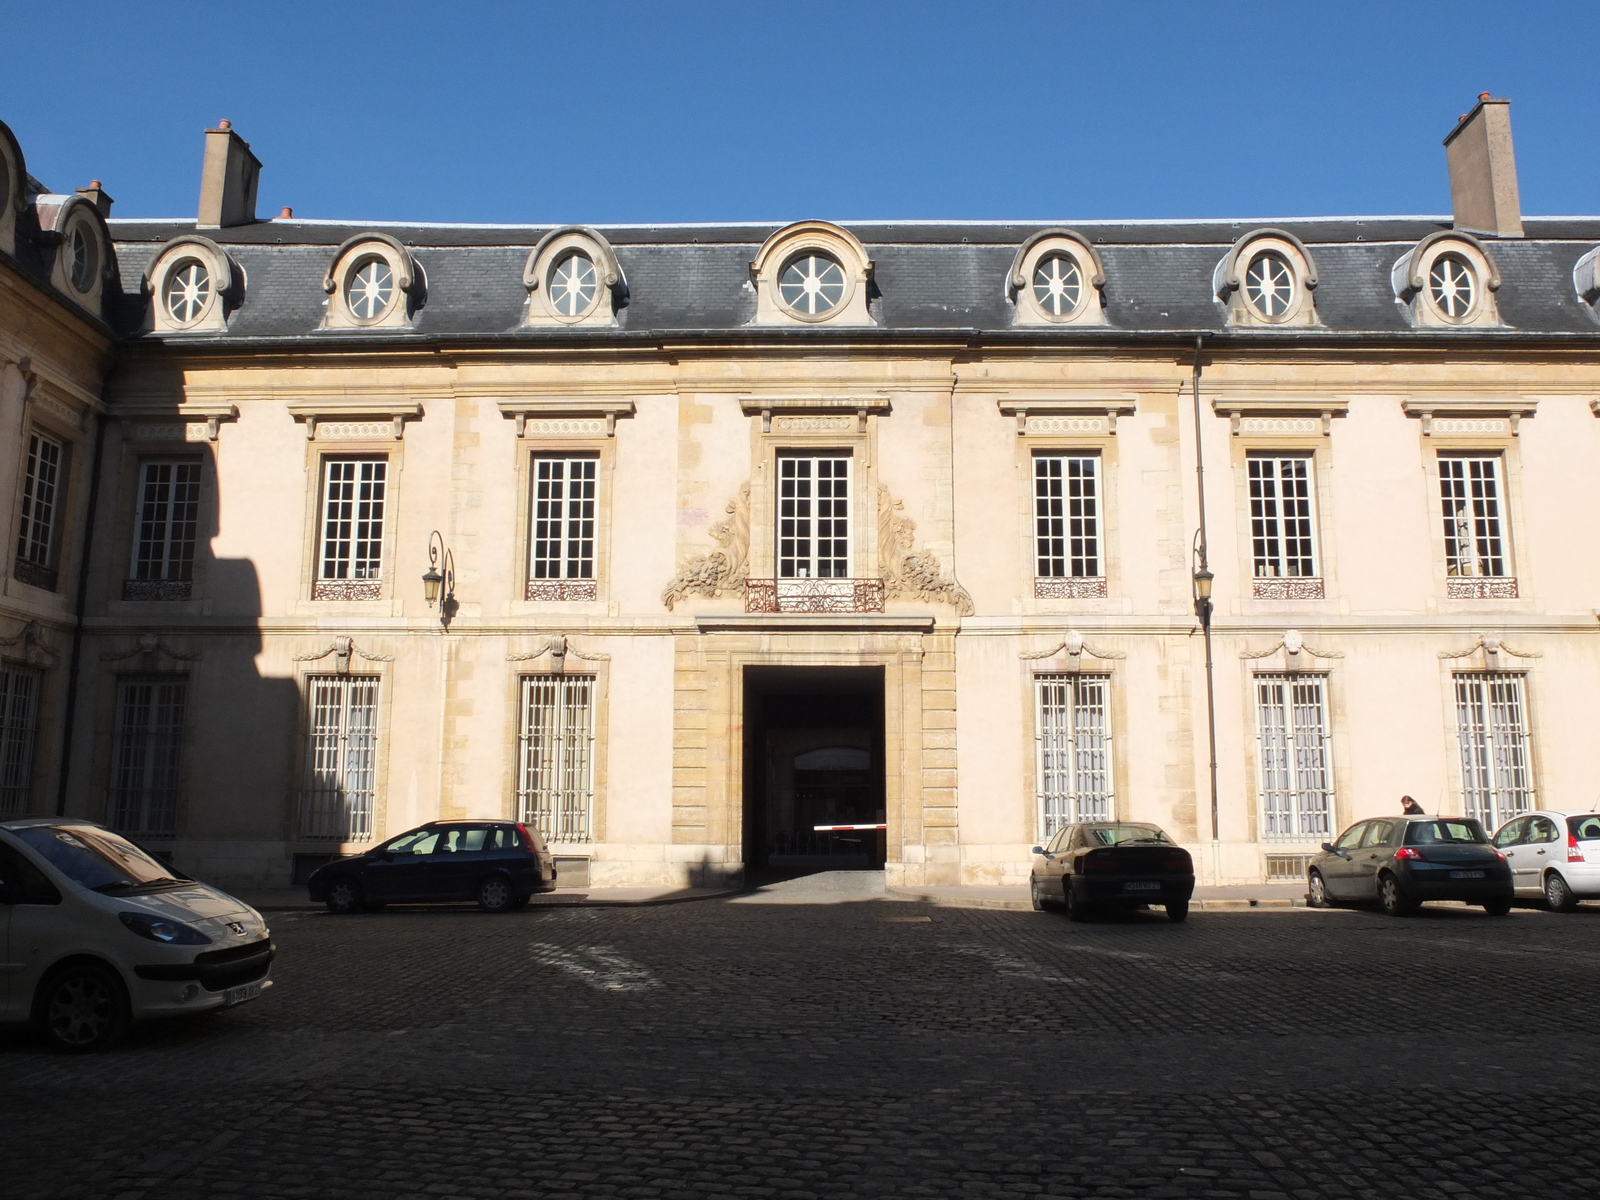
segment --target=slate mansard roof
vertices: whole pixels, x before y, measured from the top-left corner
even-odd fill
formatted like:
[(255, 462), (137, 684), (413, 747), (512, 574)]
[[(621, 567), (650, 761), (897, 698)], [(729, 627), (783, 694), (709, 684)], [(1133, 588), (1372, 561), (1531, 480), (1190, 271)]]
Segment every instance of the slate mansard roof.
[[(1208, 331), (1266, 340), (1561, 339), (1600, 334), (1600, 315), (1576, 293), (1572, 271), (1579, 258), (1600, 244), (1600, 218), (1526, 218), (1524, 239), (1481, 239), (1503, 278), (1496, 297), (1502, 325), (1491, 329), (1418, 329), (1411, 325), (1389, 282), (1392, 266), (1425, 236), (1452, 227), (1449, 217), (1377, 217), (1185, 222), (843, 223), (861, 241), (875, 267), (870, 309), (878, 327), (749, 328), (757, 311), (749, 265), (763, 241), (783, 225), (596, 226), (611, 243), (626, 278), (629, 299), (616, 328), (523, 328), (525, 262), (549, 226), (408, 225), (276, 220), (202, 232), (186, 221), (111, 220), (122, 282), (113, 320), (128, 336), (177, 344), (416, 339), (562, 341), (668, 336), (742, 335), (861, 340), (918, 334), (1014, 337), (1033, 342), (1103, 341)], [(1226, 309), (1213, 293), (1213, 271), (1238, 237), (1265, 226), (1289, 231), (1307, 245), (1319, 274), (1315, 300), (1320, 325), (1276, 329), (1229, 328)], [(140, 334), (146, 303), (137, 284), (164, 242), (197, 231), (221, 245), (244, 272), (245, 293), (224, 334)], [(1104, 259), (1106, 325), (1015, 328), (1004, 282), (1018, 247), (1032, 234), (1052, 226), (1076, 229)], [(367, 231), (385, 234), (406, 245), (426, 277), (425, 301), (408, 330), (321, 330), (325, 297), (321, 284), (339, 244)]]

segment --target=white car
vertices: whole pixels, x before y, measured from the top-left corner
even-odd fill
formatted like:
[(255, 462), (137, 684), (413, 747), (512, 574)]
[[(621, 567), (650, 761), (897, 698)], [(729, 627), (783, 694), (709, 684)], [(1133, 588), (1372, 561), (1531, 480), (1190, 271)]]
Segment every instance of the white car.
[(256, 998), (267, 988), (274, 947), (261, 914), (223, 892), (181, 877), (118, 834), (91, 822), (69, 818), (29, 817), (0, 821), (0, 1021), (33, 1021), (58, 1049), (81, 1052), (102, 1049), (117, 1040), (133, 1020), (214, 1010)]
[(1588, 811), (1539, 810), (1513, 818), (1500, 828), (1493, 839), (1494, 845), (1505, 853), (1511, 865), (1515, 892), (1522, 897), (1542, 896), (1552, 910), (1572, 911), (1582, 899), (1600, 899), (1600, 814)]

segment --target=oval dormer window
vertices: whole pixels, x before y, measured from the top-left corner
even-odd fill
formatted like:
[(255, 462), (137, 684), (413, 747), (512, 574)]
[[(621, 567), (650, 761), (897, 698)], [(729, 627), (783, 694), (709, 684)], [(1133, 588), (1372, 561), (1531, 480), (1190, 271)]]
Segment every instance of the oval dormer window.
[(1453, 321), (1465, 320), (1472, 312), (1475, 306), (1477, 293), (1475, 277), (1471, 267), (1462, 257), (1454, 254), (1444, 254), (1435, 259), (1429, 271), (1429, 293), (1431, 300), (1442, 316)]
[(347, 304), (352, 315), (359, 321), (375, 321), (385, 313), (394, 299), (395, 292), (393, 274), (388, 263), (381, 257), (368, 257), (359, 261), (350, 276), (347, 286)]
[(98, 248), (94, 237), (87, 227), (80, 223), (71, 232), (69, 243), (70, 265), (70, 278), (73, 285), (79, 292), (87, 293), (92, 289), (98, 265)]
[(1042, 259), (1035, 268), (1032, 285), (1036, 302), (1047, 314), (1057, 317), (1067, 316), (1078, 308), (1083, 294), (1082, 275), (1075, 260), (1063, 254), (1052, 254)]
[(189, 325), (198, 319), (205, 310), (212, 291), (210, 274), (202, 263), (196, 259), (185, 259), (177, 264), (167, 276), (164, 291), (164, 302), (166, 310), (173, 322), (179, 325)]
[(578, 317), (588, 312), (598, 296), (598, 275), (593, 261), (582, 252), (574, 252), (561, 259), (551, 272), (548, 285), (550, 302), (558, 314), (568, 317)]
[(799, 314), (810, 316), (826, 313), (835, 308), (843, 298), (846, 286), (845, 272), (839, 262), (828, 256), (813, 253), (796, 257), (785, 266), (779, 281), (779, 291), (784, 304)]
[(1246, 298), (1253, 309), (1263, 317), (1280, 318), (1289, 311), (1294, 295), (1294, 273), (1288, 262), (1279, 254), (1271, 251), (1258, 254), (1251, 260), (1246, 274), (1245, 287)]

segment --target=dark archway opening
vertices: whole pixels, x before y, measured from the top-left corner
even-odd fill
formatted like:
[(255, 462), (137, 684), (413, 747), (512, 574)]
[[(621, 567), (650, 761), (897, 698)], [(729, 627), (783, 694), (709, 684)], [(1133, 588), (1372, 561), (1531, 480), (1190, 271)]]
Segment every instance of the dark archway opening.
[(830, 870), (883, 868), (887, 840), (882, 829), (821, 829), (817, 826), (873, 825), (885, 822), (884, 721), (884, 676), (882, 667), (746, 667), (744, 674), (744, 862), (752, 883)]

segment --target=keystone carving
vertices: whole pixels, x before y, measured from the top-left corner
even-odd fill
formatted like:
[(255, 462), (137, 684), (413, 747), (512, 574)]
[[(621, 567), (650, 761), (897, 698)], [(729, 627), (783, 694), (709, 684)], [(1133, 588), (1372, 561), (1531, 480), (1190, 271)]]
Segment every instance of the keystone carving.
[(1511, 648), (1493, 634), (1481, 634), (1470, 646), (1460, 651), (1440, 651), (1437, 657), (1442, 660), (1459, 659), (1469, 657), (1481, 649), (1489, 656), (1496, 656), (1502, 653), (1515, 657), (1527, 659), (1542, 657), (1542, 651), (1520, 652)]
[(1019, 658), (1025, 660), (1050, 659), (1063, 652), (1073, 659), (1079, 659), (1085, 654), (1101, 660), (1122, 659), (1126, 657), (1124, 652), (1094, 648), (1086, 642), (1079, 631), (1072, 629), (1067, 632), (1063, 641), (1053, 648), (1045, 651), (1020, 653)]
[(1298, 656), (1303, 652), (1311, 657), (1325, 659), (1337, 659), (1343, 657), (1343, 652), (1333, 651), (1318, 651), (1306, 644), (1300, 631), (1288, 628), (1277, 643), (1265, 650), (1259, 652), (1241, 651), (1239, 657), (1247, 660), (1267, 658), (1281, 650), (1291, 657)]
[(532, 652), (506, 655), (507, 661), (516, 662), (536, 660), (547, 654), (551, 657), (553, 672), (559, 674), (564, 672), (565, 658), (570, 657), (587, 661), (609, 661), (611, 656), (604, 653), (585, 653), (577, 650), (571, 646), (565, 634), (557, 632), (551, 635), (542, 646)]
[(747, 576), (750, 529), (750, 485), (747, 481), (739, 489), (734, 499), (726, 505), (727, 519), (712, 525), (709, 531), (720, 547), (708, 553), (691, 555), (680, 566), (673, 581), (662, 593), (662, 602), (670, 611), (680, 601), (692, 595), (714, 598), (741, 589)]
[(108, 652), (100, 654), (100, 660), (104, 662), (116, 662), (123, 661), (136, 657), (143, 657), (145, 669), (151, 669), (160, 655), (165, 655), (173, 660), (188, 662), (196, 661), (202, 656), (198, 654), (184, 654), (171, 649), (156, 634), (140, 634), (134, 648), (122, 653)]
[(354, 647), (353, 638), (346, 636), (337, 636), (329, 647), (320, 652), (293, 656), (295, 661), (317, 661), (331, 654), (336, 656), (335, 670), (337, 674), (343, 675), (348, 674), (352, 658), (356, 657), (373, 662), (389, 662), (394, 660), (394, 655), (377, 655), (366, 653)]
[(887, 597), (941, 601), (954, 607), (960, 615), (969, 616), (975, 611), (970, 594), (952, 577), (944, 575), (935, 556), (929, 552), (915, 550), (915, 521), (903, 514), (901, 502), (894, 500), (886, 486), (880, 485), (878, 499), (879, 563)]

